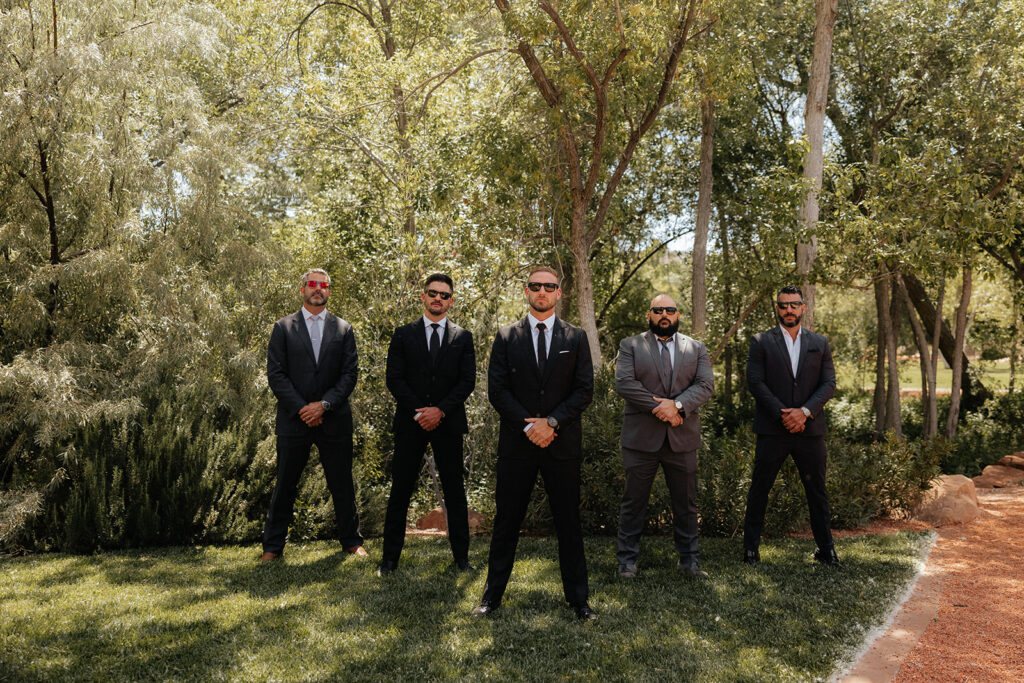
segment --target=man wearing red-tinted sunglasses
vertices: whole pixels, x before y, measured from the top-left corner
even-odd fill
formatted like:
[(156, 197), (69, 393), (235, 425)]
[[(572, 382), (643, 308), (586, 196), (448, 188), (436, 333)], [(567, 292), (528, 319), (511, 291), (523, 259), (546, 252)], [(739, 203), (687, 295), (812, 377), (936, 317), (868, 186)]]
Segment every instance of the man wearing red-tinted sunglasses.
[(282, 557), (288, 527), (292, 521), (297, 487), (312, 447), (316, 445), (327, 483), (333, 499), (340, 542), (346, 551), (360, 557), (367, 557), (360, 531), (352, 476), (353, 424), (348, 399), (357, 381), (358, 361), (354, 334), (350, 323), (326, 311), (330, 288), (330, 277), (323, 269), (312, 269), (303, 274), (299, 285), (303, 306), (298, 312), (278, 320), (274, 325), (269, 342), (267, 372), (269, 386), (278, 400), (275, 432), (277, 436), (277, 478), (263, 533), (263, 563)]

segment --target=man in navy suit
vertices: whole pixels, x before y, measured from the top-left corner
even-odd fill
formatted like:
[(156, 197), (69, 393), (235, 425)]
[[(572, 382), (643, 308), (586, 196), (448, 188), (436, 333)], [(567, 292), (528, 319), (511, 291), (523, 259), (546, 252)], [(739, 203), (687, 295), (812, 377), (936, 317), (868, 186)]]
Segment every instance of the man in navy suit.
[(267, 376), (269, 385), (278, 400), (275, 432), (277, 436), (277, 477), (264, 529), (262, 562), (282, 557), (288, 528), (292, 521), (297, 487), (312, 446), (316, 445), (327, 483), (334, 503), (339, 540), (346, 551), (360, 557), (367, 557), (360, 532), (352, 474), (352, 416), (348, 400), (357, 381), (358, 363), (354, 334), (350, 324), (326, 311), (331, 279), (323, 269), (312, 269), (303, 275), (299, 286), (304, 306), (296, 313), (278, 320), (273, 327), (268, 348)]
[(385, 383), (397, 402), (393, 424), (395, 443), (392, 471), (393, 482), (386, 513), (382, 559), (377, 572), (382, 576), (392, 573), (397, 567), (404, 542), (409, 503), (417, 482), (426, 448), (430, 444), (443, 490), (450, 544), (456, 568), (460, 571), (474, 570), (468, 559), (469, 541), (468, 513), (463, 474), (463, 436), (468, 430), (464, 402), (474, 389), (476, 376), (474, 344), (471, 333), (448, 319), (447, 313), (455, 300), (452, 279), (447, 274), (435, 273), (427, 277), (421, 297), (425, 311), (422, 317), (396, 330), (389, 344)]
[(792, 455), (801, 477), (807, 499), (812, 530), (817, 547), (813, 558), (827, 565), (839, 565), (830, 528), (830, 511), (826, 490), (825, 403), (833, 396), (836, 385), (835, 370), (827, 338), (802, 328), (801, 321), (805, 310), (801, 290), (793, 285), (780, 289), (776, 303), (778, 326), (754, 336), (750, 344), (746, 368), (748, 386), (757, 404), (753, 426), (757, 437), (754, 466), (747, 502), (744, 527), (744, 562), (753, 566), (761, 560), (758, 551), (769, 492), (785, 459)]
[(493, 343), (488, 372), (488, 398), (501, 417), (497, 454), (496, 513), (488, 563), (488, 575), (480, 605), (473, 610), (476, 615), (489, 615), (499, 607), (512, 571), (520, 530), (539, 473), (543, 481), (556, 530), (564, 596), (580, 621), (597, 618), (588, 604), (588, 581), (579, 511), (582, 450), (581, 415), (591, 402), (593, 391), (593, 366), (586, 332), (557, 318), (553, 307), (561, 297), (558, 273), (549, 267), (535, 267), (530, 271), (524, 291), (530, 309), (527, 316), (515, 324), (499, 330)]

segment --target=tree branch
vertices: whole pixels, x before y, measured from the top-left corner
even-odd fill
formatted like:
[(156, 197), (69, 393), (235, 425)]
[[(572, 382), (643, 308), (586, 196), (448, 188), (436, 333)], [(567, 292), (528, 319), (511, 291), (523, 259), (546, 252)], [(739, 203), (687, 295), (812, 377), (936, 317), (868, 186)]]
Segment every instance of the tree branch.
[(769, 287), (763, 287), (760, 291), (756, 293), (754, 298), (721, 339), (710, 357), (711, 364), (715, 364), (723, 351), (728, 341), (734, 336), (736, 332), (749, 315), (754, 311), (761, 301), (769, 291)]

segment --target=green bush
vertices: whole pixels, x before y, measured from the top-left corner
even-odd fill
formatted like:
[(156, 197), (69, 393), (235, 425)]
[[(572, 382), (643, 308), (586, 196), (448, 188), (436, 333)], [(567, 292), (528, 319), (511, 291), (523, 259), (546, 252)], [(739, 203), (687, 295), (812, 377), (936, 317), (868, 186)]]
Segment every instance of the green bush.
[(1024, 392), (1013, 392), (996, 396), (986, 401), (979, 411), (964, 416), (950, 450), (941, 457), (940, 464), (942, 472), (949, 474), (963, 474), (971, 477), (980, 474), (984, 467), (995, 462), (1007, 454), (1024, 450)]

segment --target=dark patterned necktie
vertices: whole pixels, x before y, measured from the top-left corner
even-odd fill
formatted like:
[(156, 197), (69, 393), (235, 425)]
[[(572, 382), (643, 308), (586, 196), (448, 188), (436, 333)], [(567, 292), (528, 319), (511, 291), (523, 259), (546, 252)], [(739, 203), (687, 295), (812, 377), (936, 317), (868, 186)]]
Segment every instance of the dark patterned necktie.
[(543, 323), (538, 323), (537, 327), (538, 332), (537, 347), (538, 368), (543, 375), (547, 358), (546, 339), (545, 331), (547, 326)]
[(432, 323), (431, 326), (432, 330), (429, 345), (429, 351), (432, 361), (436, 361), (440, 351), (440, 341), (438, 329), (440, 327), (439, 323)]
[(671, 355), (669, 347), (670, 340), (666, 341), (659, 340), (661, 347), (661, 371), (666, 390), (671, 390), (672, 364)]

